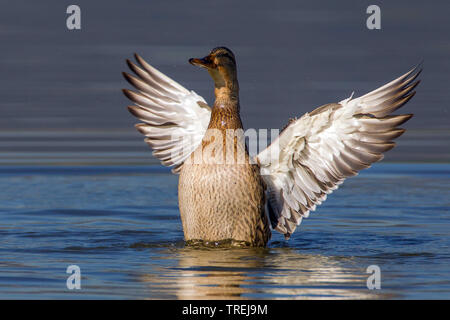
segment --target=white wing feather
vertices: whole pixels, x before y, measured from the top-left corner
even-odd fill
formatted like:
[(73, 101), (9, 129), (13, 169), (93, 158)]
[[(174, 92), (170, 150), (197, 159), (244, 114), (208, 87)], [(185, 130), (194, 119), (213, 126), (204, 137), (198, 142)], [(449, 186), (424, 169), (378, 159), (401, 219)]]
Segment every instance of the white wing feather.
[(391, 82), (365, 95), (354, 99), (351, 97), (338, 103), (325, 105), (291, 122), (271, 145), (256, 156), (263, 177), (267, 185), (269, 214), (273, 229), (280, 231), (287, 239), (305, 217), (326, 199), (327, 195), (337, 188), (347, 177), (356, 175), (358, 171), (369, 167), (372, 163), (383, 159), (383, 153), (396, 146), (392, 140), (400, 136), (406, 130), (396, 127), (411, 118), (413, 115), (389, 115), (406, 103), (415, 93), (414, 89), (420, 81), (414, 81), (421, 71), (416, 68)]
[(210, 121), (211, 110), (203, 98), (194, 92), (188, 90), (151, 66), (136, 53), (135, 57), (140, 67), (127, 59), (128, 66), (137, 76), (123, 73), (126, 80), (136, 88), (138, 92), (125, 89), (123, 91), (126, 96), (136, 104), (128, 107), (130, 112), (143, 122), (136, 125), (137, 129), (146, 136), (145, 141), (152, 147), (154, 156), (161, 160), (163, 165), (175, 167), (171, 171), (178, 173), (183, 163), (201, 142)]

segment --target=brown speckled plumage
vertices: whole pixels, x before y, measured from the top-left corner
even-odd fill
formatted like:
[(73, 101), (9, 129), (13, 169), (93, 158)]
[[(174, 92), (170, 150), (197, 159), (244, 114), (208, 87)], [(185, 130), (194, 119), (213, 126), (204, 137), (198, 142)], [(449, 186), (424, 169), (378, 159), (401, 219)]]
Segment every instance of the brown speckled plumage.
[[(179, 182), (179, 204), (185, 237), (185, 241), (198, 240), (213, 242), (230, 239), (254, 246), (265, 246), (271, 235), (268, 219), (265, 212), (265, 186), (260, 175), (258, 166), (250, 163), (248, 154), (243, 139), (235, 136), (236, 129), (243, 129), (239, 113), (238, 85), (236, 75), (235, 63), (234, 59), (224, 59), (223, 64), (217, 68), (224, 77), (220, 79), (218, 74), (212, 74), (215, 84), (215, 90), (216, 100), (213, 108), (208, 129), (217, 129), (222, 135), (222, 139), (216, 139), (207, 133), (203, 139), (201, 144), (191, 156), (192, 161), (188, 161), (182, 166)], [(231, 155), (232, 162), (219, 161), (215, 158), (208, 157), (205, 147), (221, 153), (223, 157), (218, 158), (224, 160)], [(196, 153), (202, 153), (201, 164), (193, 161)], [(245, 154), (245, 161), (238, 161), (238, 154)], [(212, 55), (211, 60), (218, 60)]]
[(180, 175), (179, 186), (179, 204), (185, 237), (185, 241), (198, 240), (212, 242), (230, 239), (243, 242), (255, 246), (264, 246), (270, 237), (269, 223), (264, 211), (265, 201), (264, 187), (260, 178), (258, 170), (255, 165), (195, 164), (183, 165)]

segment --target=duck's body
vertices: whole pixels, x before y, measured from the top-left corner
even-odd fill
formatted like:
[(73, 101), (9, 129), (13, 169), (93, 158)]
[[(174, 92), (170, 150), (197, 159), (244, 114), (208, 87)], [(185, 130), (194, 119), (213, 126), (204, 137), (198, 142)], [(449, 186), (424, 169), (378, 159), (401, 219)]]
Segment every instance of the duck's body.
[(259, 174), (259, 169), (254, 165), (215, 165), (211, 164), (201, 165), (194, 164), (183, 167), (181, 171), (178, 190), (179, 204), (185, 239), (187, 241), (195, 241), (216, 242), (226, 240), (232, 240), (254, 246), (265, 246), (270, 237), (270, 226), (265, 211), (265, 190)]
[[(269, 223), (265, 210), (266, 197), (264, 183), (260, 175), (258, 166), (250, 163), (248, 154), (244, 143), (234, 138), (233, 130), (242, 128), (237, 106), (229, 105), (215, 105), (212, 110), (212, 114), (209, 128), (214, 130), (221, 135), (223, 139), (217, 139), (211, 135), (205, 135), (201, 143), (191, 156), (190, 161), (186, 161), (181, 169), (178, 188), (179, 204), (185, 239), (187, 241), (200, 241), (215, 242), (225, 240), (232, 240), (252, 246), (265, 246), (271, 235)], [(241, 163), (238, 159), (237, 154), (243, 154), (246, 160)], [(199, 153), (201, 161), (194, 160)], [(206, 149), (215, 151), (209, 153)], [(227, 145), (226, 141), (232, 141)]]
[(209, 55), (201, 59), (191, 59), (190, 63), (207, 69), (215, 84), (215, 102), (212, 109), (205, 103), (204, 99), (156, 70), (136, 55), (140, 67), (127, 60), (130, 67), (139, 78), (124, 73), (126, 79), (140, 91), (123, 91), (137, 105), (128, 107), (130, 111), (143, 122), (135, 126), (147, 137), (145, 141), (154, 149), (153, 155), (161, 160), (164, 165), (173, 166), (173, 172), (180, 174), (178, 190), (179, 204), (185, 240), (189, 242), (205, 242), (212, 243), (230, 240), (235, 243), (256, 246), (265, 246), (270, 238), (272, 228), (283, 233), (287, 240), (303, 219), (347, 178), (383, 158), (383, 153), (396, 145), (392, 141), (406, 130), (396, 127), (410, 119), (412, 115), (391, 115), (415, 94), (414, 89), (420, 81), (414, 81), (420, 72), (415, 69), (378, 89), (358, 98), (349, 98), (337, 103), (325, 105), (290, 122), (277, 139), (251, 161), (246, 148), (240, 116), (239, 88), (234, 54), (228, 48), (220, 47), (212, 50)]

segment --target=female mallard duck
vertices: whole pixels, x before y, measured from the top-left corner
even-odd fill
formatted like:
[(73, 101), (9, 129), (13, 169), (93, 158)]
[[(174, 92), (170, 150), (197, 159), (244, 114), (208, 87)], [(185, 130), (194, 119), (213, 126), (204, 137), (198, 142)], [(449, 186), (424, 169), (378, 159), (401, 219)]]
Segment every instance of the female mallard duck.
[(239, 88), (234, 54), (226, 47), (217, 47), (202, 59), (190, 59), (189, 63), (207, 69), (215, 84), (215, 102), (211, 109), (204, 99), (193, 91), (189, 91), (148, 64), (139, 55), (135, 56), (139, 66), (127, 60), (128, 65), (137, 77), (124, 73), (125, 77), (139, 92), (124, 89), (124, 94), (137, 105), (128, 107), (130, 112), (142, 121), (135, 127), (146, 136), (145, 141), (154, 149), (153, 153), (164, 165), (173, 167), (172, 172), (180, 174), (178, 191), (180, 212), (186, 241), (216, 242), (227, 241), (254, 246), (265, 246), (270, 238), (272, 228), (283, 233), (287, 240), (303, 219), (348, 177), (382, 159), (383, 153), (395, 147), (392, 140), (400, 136), (405, 130), (397, 127), (411, 118), (412, 114), (390, 115), (412, 98), (419, 80), (415, 81), (420, 72), (417, 67), (395, 80), (365, 95), (322, 106), (296, 120), (291, 121), (274, 142), (251, 161), (241, 134), (243, 129), (239, 113)]

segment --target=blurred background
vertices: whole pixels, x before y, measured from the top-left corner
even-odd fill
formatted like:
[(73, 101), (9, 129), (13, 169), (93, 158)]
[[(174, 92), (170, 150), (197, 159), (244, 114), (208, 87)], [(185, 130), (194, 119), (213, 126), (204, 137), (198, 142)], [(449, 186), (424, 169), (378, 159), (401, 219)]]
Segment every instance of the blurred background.
[[(394, 1), (380, 3), (371, 1), (282, 1), (165, 1), (76, 1), (81, 9), (81, 30), (68, 30), (66, 26), (66, 8), (73, 2), (65, 1), (0, 1), (0, 67), (2, 78), (0, 88), (0, 164), (139, 164), (156, 163), (142, 137), (133, 127), (136, 120), (128, 113), (126, 106), (131, 103), (122, 95), (121, 88), (128, 87), (120, 72), (128, 70), (124, 60), (137, 52), (154, 66), (186, 87), (202, 95), (211, 104), (213, 100), (213, 85), (207, 73), (188, 64), (188, 58), (205, 56), (215, 46), (227, 46), (233, 50), (237, 58), (241, 95), (242, 118), (245, 128), (282, 128), (291, 117), (299, 116), (323, 104), (342, 100), (355, 91), (355, 96), (359, 96), (399, 76), (424, 60), (424, 71), (416, 95), (400, 112), (416, 114), (414, 118), (403, 126), (409, 130), (398, 141), (398, 147), (387, 154), (386, 161), (445, 162), (450, 161), (449, 98), (450, 48), (448, 15), (450, 5), (448, 1)], [(371, 3), (381, 6), (381, 30), (369, 30), (366, 26), (367, 8)]]

